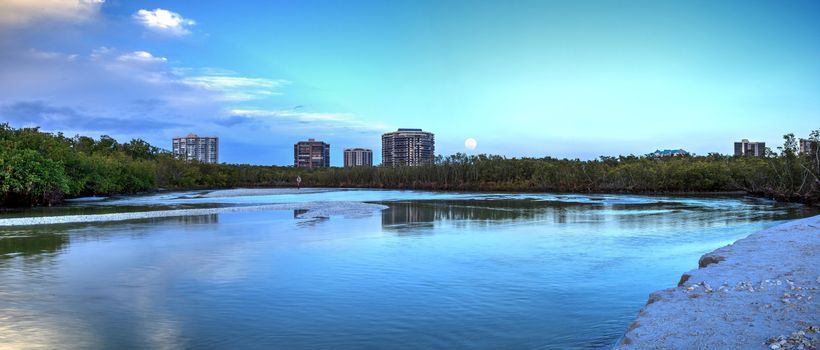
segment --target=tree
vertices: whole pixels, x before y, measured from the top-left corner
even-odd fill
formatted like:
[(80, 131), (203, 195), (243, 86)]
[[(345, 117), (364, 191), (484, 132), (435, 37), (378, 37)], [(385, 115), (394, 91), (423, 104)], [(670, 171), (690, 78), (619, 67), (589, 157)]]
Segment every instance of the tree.
[(4, 148), (0, 156), (0, 191), (3, 195), (2, 201), (4, 205), (11, 204), (22, 204), (31, 206), (39, 204), (45, 204), (50, 205), (62, 201), (64, 195), (69, 189), (69, 180), (65, 173), (61, 163), (44, 157), (36, 151), (28, 149)]

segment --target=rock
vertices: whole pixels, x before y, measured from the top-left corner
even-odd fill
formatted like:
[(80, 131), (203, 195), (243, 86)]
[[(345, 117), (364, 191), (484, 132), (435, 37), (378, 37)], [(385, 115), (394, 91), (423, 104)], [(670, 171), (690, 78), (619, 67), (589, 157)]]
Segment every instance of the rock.
[(700, 258), (698, 264), (700, 269), (708, 266), (709, 265), (718, 263), (725, 260), (725, 256), (717, 255), (713, 253), (707, 253)]
[(614, 346), (614, 350), (643, 349), (745, 349), (820, 350), (817, 331), (820, 324), (820, 314), (816, 297), (820, 291), (817, 284), (820, 274), (820, 215), (773, 227), (753, 234), (732, 244), (704, 255), (698, 261), (699, 268), (683, 273), (677, 287), (650, 294), (649, 300), (636, 317), (641, 327), (630, 325), (621, 341)]
[(701, 284), (704, 288), (704, 291), (707, 293), (711, 293), (713, 290), (709, 284), (705, 282), (701, 282)]
[(691, 276), (690, 274), (685, 273), (683, 274), (682, 274), (677, 286), (680, 287), (684, 286)]
[(647, 305), (651, 304), (662, 299), (661, 294), (661, 292), (655, 292), (651, 293), (647, 301)]

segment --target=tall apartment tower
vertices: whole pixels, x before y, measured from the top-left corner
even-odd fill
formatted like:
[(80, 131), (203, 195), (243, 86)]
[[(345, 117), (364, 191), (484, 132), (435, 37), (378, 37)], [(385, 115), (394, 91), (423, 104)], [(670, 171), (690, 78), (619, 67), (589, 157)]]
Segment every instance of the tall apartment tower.
[(734, 156), (765, 156), (765, 142), (751, 142), (747, 139), (743, 139), (742, 141), (734, 143)]
[(387, 166), (416, 166), (429, 164), (433, 164), (435, 156), (434, 143), (434, 134), (430, 132), (426, 132), (421, 129), (411, 129), (401, 128), (396, 131), (382, 134), (382, 165)]
[(175, 137), (172, 141), (172, 150), (174, 158), (190, 161), (197, 161), (214, 164), (218, 163), (218, 137), (210, 137), (212, 136), (202, 137), (191, 133), (184, 137)]
[(311, 168), (330, 167), (330, 144), (321, 141), (317, 141), (312, 138), (306, 141), (299, 141), (294, 146), (294, 166), (301, 168)]
[(350, 148), (344, 150), (344, 166), (347, 167), (365, 166), (368, 167), (372, 166), (372, 158), (373, 154), (371, 149), (359, 148)]
[(802, 137), (799, 141), (799, 150), (800, 154), (805, 154), (815, 156), (820, 148), (820, 141), (813, 140), (809, 139), (802, 139)]

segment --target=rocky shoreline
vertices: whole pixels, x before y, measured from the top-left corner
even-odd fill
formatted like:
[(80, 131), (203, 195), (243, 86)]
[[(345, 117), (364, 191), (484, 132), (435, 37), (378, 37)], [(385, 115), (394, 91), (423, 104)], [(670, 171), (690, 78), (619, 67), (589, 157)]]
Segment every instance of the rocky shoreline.
[(720, 248), (701, 257), (698, 268), (683, 274), (677, 287), (651, 293), (646, 305), (613, 349), (818, 349), (820, 345), (820, 233), (820, 215), (791, 222), (755, 233), (728, 246)]

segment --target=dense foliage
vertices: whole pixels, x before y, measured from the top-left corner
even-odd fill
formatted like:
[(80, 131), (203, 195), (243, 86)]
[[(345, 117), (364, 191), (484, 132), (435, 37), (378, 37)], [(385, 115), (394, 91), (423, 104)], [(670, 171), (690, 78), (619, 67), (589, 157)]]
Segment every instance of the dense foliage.
[[(64, 197), (150, 191), (160, 188), (175, 189), (295, 186), (297, 175), (302, 179), (302, 186), (400, 188), (442, 190), (588, 192), (631, 192), (635, 193), (744, 191), (784, 200), (810, 202), (820, 202), (820, 161), (817, 150), (812, 154), (798, 154), (794, 135), (786, 135), (784, 145), (777, 154), (771, 152), (765, 157), (734, 157), (715, 154), (661, 158), (628, 156), (608, 157), (588, 161), (546, 158), (508, 158), (490, 155), (469, 156), (461, 154), (438, 158), (435, 165), (416, 167), (398, 167), (299, 169), (288, 167), (198, 163), (175, 160), (169, 153), (138, 139), (122, 144), (107, 136), (96, 139), (82, 136), (68, 137), (40, 132), (37, 128), (17, 129), (0, 124), (0, 204), (5, 206), (59, 203)], [(810, 138), (818, 140), (818, 132), (814, 131)]]
[(119, 193), (130, 193), (154, 189), (156, 185), (156, 170), (157, 158), (161, 153), (159, 149), (151, 146), (142, 140), (134, 140), (124, 145), (109, 137), (103, 136), (98, 140), (87, 137), (79, 136), (68, 138), (61, 134), (55, 135), (40, 132), (37, 128), (14, 129), (3, 123), (0, 127), (0, 204), (8, 206), (23, 205), (50, 204), (59, 202), (66, 196)]

